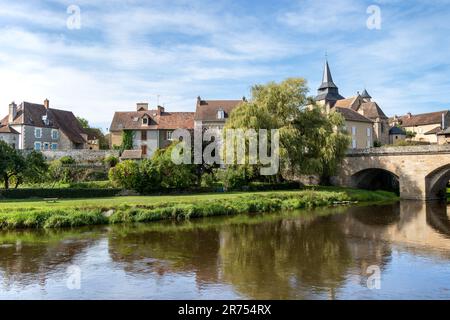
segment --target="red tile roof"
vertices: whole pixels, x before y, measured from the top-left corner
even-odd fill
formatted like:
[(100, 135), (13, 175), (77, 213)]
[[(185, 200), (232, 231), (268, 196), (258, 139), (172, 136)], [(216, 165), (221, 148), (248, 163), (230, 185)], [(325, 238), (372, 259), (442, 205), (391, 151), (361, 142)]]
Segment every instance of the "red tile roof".
[(333, 110), (342, 114), (345, 120), (350, 121), (360, 122), (373, 123), (373, 121), (369, 119), (355, 111), (349, 108), (341, 107), (334, 107)]
[(420, 114), (408, 116), (409, 115), (402, 116), (398, 118), (400, 121), (400, 125), (403, 127), (410, 127), (424, 125), (436, 124), (440, 125), (442, 122), (442, 115), (443, 113), (446, 117), (449, 111), (447, 110), (443, 110), (445, 111), (440, 111), (436, 112)]
[[(163, 112), (159, 113), (158, 110), (146, 110), (144, 111), (120, 112), (115, 112), (110, 128), (111, 133), (124, 130), (152, 130), (165, 129), (169, 130), (182, 129), (194, 129), (194, 112)], [(149, 120), (149, 125), (142, 125), (142, 120), (146, 116)]]

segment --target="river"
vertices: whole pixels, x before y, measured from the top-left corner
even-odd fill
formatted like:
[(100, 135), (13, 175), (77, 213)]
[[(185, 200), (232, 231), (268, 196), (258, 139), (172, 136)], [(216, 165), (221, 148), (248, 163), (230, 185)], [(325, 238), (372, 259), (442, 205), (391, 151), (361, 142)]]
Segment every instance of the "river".
[(404, 201), (391, 205), (340, 207), (274, 214), (208, 218), (187, 222), (168, 222), (139, 225), (118, 225), (65, 230), (36, 231), (32, 230), (0, 232), (0, 299), (450, 299), (450, 221), (445, 204)]

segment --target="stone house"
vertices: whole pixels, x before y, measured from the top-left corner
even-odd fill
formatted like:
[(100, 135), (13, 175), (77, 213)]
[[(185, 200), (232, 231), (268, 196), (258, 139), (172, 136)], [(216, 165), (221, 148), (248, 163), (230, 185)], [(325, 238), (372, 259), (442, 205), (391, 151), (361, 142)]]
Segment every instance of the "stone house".
[(135, 111), (115, 112), (110, 128), (111, 147), (122, 145), (122, 140), (124, 131), (131, 132), (133, 139), (133, 150), (140, 150), (140, 152), (127, 152), (124, 156), (132, 155), (134, 159), (138, 154), (140, 158), (148, 158), (152, 157), (156, 150), (167, 147), (172, 141), (172, 132), (177, 129), (181, 129), (194, 130), (194, 112), (166, 112), (164, 107), (159, 106), (153, 110), (149, 110), (148, 103), (138, 103)]
[(376, 141), (382, 144), (389, 144), (389, 123), (388, 118), (376, 102), (372, 101), (372, 98), (365, 89), (361, 95), (358, 91), (356, 96), (349, 98), (344, 98), (339, 92), (339, 90), (333, 80), (328, 62), (326, 61), (323, 74), (322, 83), (318, 89), (318, 93), (315, 99), (317, 105), (323, 107), (326, 112), (339, 112), (344, 117), (345, 123), (345, 127), (351, 136), (352, 142), (350, 148), (357, 149), (369, 148), (373, 147)]
[(448, 110), (441, 111), (421, 114), (414, 115), (410, 113), (400, 117), (396, 116), (390, 119), (391, 125), (397, 125), (401, 127), (406, 131), (412, 132), (416, 134), (414, 138), (412, 138), (413, 141), (428, 142), (434, 144), (438, 143), (438, 133), (448, 128), (450, 124), (450, 111)]
[(18, 147), (19, 137), (19, 133), (8, 125), (1, 125), (0, 123), (0, 141), (4, 141), (5, 142), (9, 145), (16, 149)]
[(49, 100), (45, 99), (44, 104), (35, 104), (27, 102), (23, 102), (18, 106), (14, 102), (9, 105), (9, 114), (0, 121), (0, 127), (10, 127), (4, 130), (13, 130), (17, 133), (15, 137), (16, 140), (15, 147), (19, 149), (28, 150), (62, 150), (85, 149), (87, 145), (87, 135), (72, 112), (50, 108)]

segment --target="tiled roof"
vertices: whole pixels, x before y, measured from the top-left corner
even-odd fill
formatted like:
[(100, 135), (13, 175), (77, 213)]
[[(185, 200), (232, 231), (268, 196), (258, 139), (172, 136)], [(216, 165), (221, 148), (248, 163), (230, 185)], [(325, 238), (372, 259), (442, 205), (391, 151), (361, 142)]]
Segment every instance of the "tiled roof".
[(131, 160), (136, 159), (142, 159), (142, 150), (138, 149), (134, 150), (124, 150), (121, 156), (121, 159), (127, 160), (127, 159)]
[[(86, 142), (82, 135), (85, 133), (79, 122), (72, 112), (52, 108), (46, 109), (44, 105), (24, 102), (17, 107), (17, 114), (12, 123), (16, 125), (28, 125), (38, 127), (42, 127), (60, 129), (73, 143), (82, 143)], [(0, 121), (0, 124), (4, 125), (8, 124), (8, 115)], [(47, 115), (48, 119), (48, 124), (44, 123), (42, 117)]]
[(380, 118), (381, 119), (388, 119), (388, 118), (379, 106), (374, 102), (364, 102), (366, 103), (362, 103), (358, 110), (361, 109), (363, 110), (363, 113), (365, 117), (372, 119)]
[(360, 122), (373, 123), (373, 121), (369, 119), (355, 111), (349, 108), (337, 107), (334, 108), (334, 110), (342, 114), (345, 120), (350, 121)]
[(420, 114), (416, 115), (411, 115), (411, 118), (407, 115), (399, 117), (401, 127), (408, 127), (424, 125), (435, 124), (441, 124), (442, 122), (442, 115), (443, 113), (446, 117), (449, 111), (447, 110), (443, 110), (445, 111), (440, 111), (436, 112)]
[[(158, 113), (158, 110), (146, 110), (144, 111), (120, 112), (115, 112), (110, 128), (111, 133), (124, 130), (146, 130), (169, 129), (173, 130), (181, 128), (184, 129), (194, 129), (194, 112), (164, 112)], [(142, 120), (146, 116), (149, 120), (149, 125), (142, 125)]]
[[(228, 118), (231, 111), (241, 103), (244, 101), (242, 100), (201, 100), (197, 102), (195, 116), (195, 120), (208, 121), (225, 121), (226, 118)], [(221, 120), (217, 118), (217, 114), (219, 110), (223, 110), (225, 114), (225, 119)]]
[(15, 134), (19, 134), (19, 132), (18, 132), (12, 128), (8, 125), (0, 125), (0, 133), (6, 133)]
[(436, 127), (429, 131), (423, 134), (426, 135), (431, 135), (436, 134), (442, 131), (442, 129), (439, 125), (438, 127)]
[(357, 98), (358, 97), (351, 97), (349, 98), (343, 99), (336, 101), (335, 106), (338, 107), (350, 107), (354, 102)]

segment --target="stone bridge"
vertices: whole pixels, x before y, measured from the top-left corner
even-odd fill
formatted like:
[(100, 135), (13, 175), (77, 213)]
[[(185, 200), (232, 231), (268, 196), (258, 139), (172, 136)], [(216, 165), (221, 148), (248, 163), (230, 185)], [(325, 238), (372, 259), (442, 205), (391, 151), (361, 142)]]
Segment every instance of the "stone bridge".
[(335, 185), (377, 190), (375, 189), (398, 190), (402, 199), (421, 200), (434, 200), (446, 198), (446, 187), (450, 179), (450, 146), (442, 145), (429, 145), (427, 146), (393, 147), (374, 148), (363, 150), (353, 150), (348, 153), (340, 167), (337, 176), (333, 177), (332, 181)]

